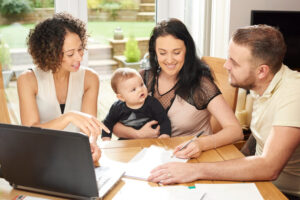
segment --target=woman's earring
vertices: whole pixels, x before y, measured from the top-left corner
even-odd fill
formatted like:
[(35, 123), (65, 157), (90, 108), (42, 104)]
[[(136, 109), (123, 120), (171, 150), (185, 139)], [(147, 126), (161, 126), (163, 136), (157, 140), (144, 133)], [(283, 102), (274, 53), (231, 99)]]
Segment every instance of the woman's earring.
[(157, 60), (157, 56), (155, 54), (154, 60), (157, 66), (157, 75), (161, 70), (161, 66), (160, 68), (159, 64)]
[(156, 54), (154, 58), (154, 59), (157, 65), (158, 65), (158, 62)]
[(161, 68), (158, 64), (157, 73), (158, 74), (159, 74), (161, 70)]

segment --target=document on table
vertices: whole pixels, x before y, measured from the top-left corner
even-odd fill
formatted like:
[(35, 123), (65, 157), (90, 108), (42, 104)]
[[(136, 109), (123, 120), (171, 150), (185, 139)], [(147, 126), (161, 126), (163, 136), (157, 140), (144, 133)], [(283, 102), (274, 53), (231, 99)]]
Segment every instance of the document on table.
[(143, 180), (147, 180), (150, 174), (151, 170), (160, 165), (165, 163), (172, 162), (185, 162), (189, 159), (183, 159), (172, 157), (173, 150), (165, 150), (164, 148), (152, 145), (148, 148), (145, 148), (141, 151), (133, 158), (131, 159), (127, 165), (126, 169), (125, 176)]
[(248, 200), (254, 200), (252, 199), (259, 200), (263, 200), (263, 198), (254, 183), (234, 183), (232, 184), (196, 184), (196, 189), (206, 193), (205, 198), (204, 196), (203, 200), (220, 200), (218, 199), (227, 200), (241, 200), (239, 199)]
[(30, 196), (24, 195), (18, 195), (12, 200), (51, 200), (49, 199), (43, 198)]
[(153, 187), (149, 185), (149, 183), (141, 181), (130, 179), (124, 180), (126, 182), (125, 184), (118, 193), (114, 196), (113, 200), (122, 200), (126, 199), (135, 200), (170, 200), (182, 200), (186, 199), (191, 200), (199, 200), (203, 197), (204, 193), (201, 191), (196, 189), (190, 189), (186, 186), (168, 186), (156, 187), (158, 186)]

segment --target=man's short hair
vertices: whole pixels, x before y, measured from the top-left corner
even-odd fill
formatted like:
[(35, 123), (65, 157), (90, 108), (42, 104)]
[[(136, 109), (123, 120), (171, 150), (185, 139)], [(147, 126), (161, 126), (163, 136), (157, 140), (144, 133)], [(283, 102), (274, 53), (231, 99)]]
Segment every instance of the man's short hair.
[(271, 70), (274, 74), (279, 70), (282, 64), (286, 51), (286, 45), (282, 33), (277, 29), (271, 26), (265, 25), (255, 25), (251, 26), (248, 26), (237, 29), (234, 33), (232, 37), (232, 41), (237, 44), (245, 46), (250, 47), (252, 56), (255, 58), (257, 58), (265, 64), (269, 66)]
[(135, 69), (129, 68), (119, 68), (113, 72), (111, 79), (111, 86), (113, 90), (117, 95), (118, 91), (118, 86), (122, 80), (123, 81), (126, 80), (135, 76), (137, 76), (141, 77), (141, 76)]

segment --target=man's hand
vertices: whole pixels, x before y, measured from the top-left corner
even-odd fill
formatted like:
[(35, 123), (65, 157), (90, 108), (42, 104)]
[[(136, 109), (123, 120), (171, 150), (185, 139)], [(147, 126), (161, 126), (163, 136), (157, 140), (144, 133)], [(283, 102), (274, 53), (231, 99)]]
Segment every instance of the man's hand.
[(191, 163), (171, 162), (157, 167), (151, 171), (151, 175), (148, 177), (148, 181), (157, 183), (166, 184), (164, 185), (169, 184), (182, 183), (191, 182), (197, 180), (197, 178), (196, 174), (197, 174), (196, 164)]

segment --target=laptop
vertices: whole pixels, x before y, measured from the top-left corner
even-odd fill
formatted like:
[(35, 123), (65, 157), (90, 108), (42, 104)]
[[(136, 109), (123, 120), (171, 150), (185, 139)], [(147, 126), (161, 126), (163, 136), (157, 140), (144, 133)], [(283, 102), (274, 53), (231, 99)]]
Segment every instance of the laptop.
[(0, 124), (0, 168), (2, 176), (15, 188), (74, 199), (100, 199), (105, 196), (108, 191), (117, 183), (124, 174), (124, 170), (107, 167), (102, 167), (94, 168), (88, 137), (80, 133), (54, 130), (5, 124)]

